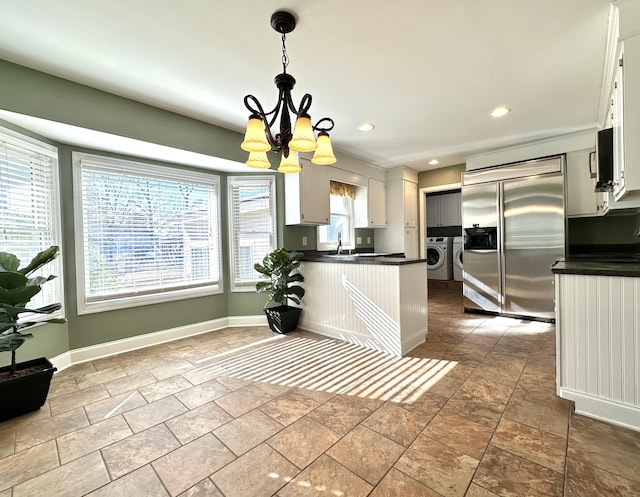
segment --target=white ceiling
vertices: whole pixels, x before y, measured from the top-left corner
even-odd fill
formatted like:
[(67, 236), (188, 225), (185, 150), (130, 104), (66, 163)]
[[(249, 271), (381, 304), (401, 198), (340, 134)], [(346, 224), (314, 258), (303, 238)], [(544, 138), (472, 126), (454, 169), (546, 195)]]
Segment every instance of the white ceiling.
[[(251, 92), (268, 110), (274, 105), (277, 93), (272, 78), (281, 71), (281, 36), (269, 27), (270, 14), (279, 9), (290, 10), (299, 20), (295, 31), (287, 36), (288, 70), (298, 81), (293, 93), (296, 105), (306, 92), (314, 98), (310, 112), (314, 121), (329, 115), (337, 123), (331, 135), (337, 155), (344, 153), (384, 168), (406, 165), (420, 171), (431, 168), (426, 163), (436, 157), (442, 166), (462, 163), (465, 156), (507, 146), (596, 127), (603, 76), (610, 0), (325, 0), (321, 1), (269, 0), (127, 0), (22, 0), (5, 3), (0, 16), (0, 58), (126, 97), (242, 132), (248, 116), (242, 97)], [(503, 119), (491, 119), (487, 113), (500, 104), (514, 109)], [(375, 129), (367, 134), (355, 129), (362, 122), (375, 123)]]

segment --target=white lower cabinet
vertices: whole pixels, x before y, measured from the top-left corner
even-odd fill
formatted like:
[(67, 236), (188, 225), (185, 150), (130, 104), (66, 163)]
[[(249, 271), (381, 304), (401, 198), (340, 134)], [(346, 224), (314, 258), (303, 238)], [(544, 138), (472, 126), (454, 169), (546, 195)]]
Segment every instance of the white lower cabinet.
[[(299, 327), (323, 335), (397, 356), (404, 355), (424, 341), (427, 333), (427, 266), (425, 261), (400, 265), (303, 262), (300, 272), (304, 274), (305, 299)], [(449, 368), (455, 364), (451, 363), (445, 366)]]
[(577, 414), (582, 414), (640, 431), (640, 328), (640, 277), (631, 277), (570, 274), (555, 274), (557, 317), (557, 389), (560, 397), (574, 401)]

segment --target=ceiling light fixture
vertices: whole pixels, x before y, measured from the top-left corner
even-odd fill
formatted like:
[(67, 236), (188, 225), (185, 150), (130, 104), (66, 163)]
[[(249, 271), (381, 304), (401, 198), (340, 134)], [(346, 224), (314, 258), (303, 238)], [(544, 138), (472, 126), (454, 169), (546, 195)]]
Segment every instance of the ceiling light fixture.
[(367, 132), (373, 130), (375, 127), (376, 126), (370, 123), (363, 123), (359, 125), (358, 124), (357, 129), (360, 131)]
[(439, 164), (439, 161), (437, 159), (433, 159), (428, 162), (429, 165), (435, 165)]
[[(285, 173), (298, 173), (301, 169), (295, 152), (316, 152), (310, 162), (320, 165), (330, 165), (336, 162), (328, 132), (334, 128), (334, 121), (326, 117), (319, 120), (314, 126), (308, 113), (313, 98), (307, 93), (303, 97), (297, 110), (290, 94), (295, 84), (295, 78), (286, 71), (289, 61), (285, 46), (286, 34), (295, 30), (296, 22), (294, 17), (290, 12), (278, 11), (271, 16), (271, 27), (282, 35), (282, 58), (283, 72), (275, 77), (274, 81), (279, 91), (278, 100), (274, 108), (269, 112), (265, 112), (257, 99), (252, 95), (244, 96), (244, 104), (251, 113), (247, 126), (244, 140), (241, 145), (242, 150), (250, 152), (246, 165), (255, 168), (269, 168), (270, 164), (265, 152), (271, 150), (281, 153), (281, 162), (278, 171)], [(289, 110), (297, 117), (293, 134), (291, 130), (291, 119)], [(279, 116), (279, 133), (275, 134), (270, 130)], [(318, 132), (317, 142), (314, 136), (314, 131)]]
[(496, 118), (502, 117), (508, 114), (511, 110), (509, 107), (504, 106), (500, 106), (500, 107), (495, 108), (490, 114), (491, 117)]

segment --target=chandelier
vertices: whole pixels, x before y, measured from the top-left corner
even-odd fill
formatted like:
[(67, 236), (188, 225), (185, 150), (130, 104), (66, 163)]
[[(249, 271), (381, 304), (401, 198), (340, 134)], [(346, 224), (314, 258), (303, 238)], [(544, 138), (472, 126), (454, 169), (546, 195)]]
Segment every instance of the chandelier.
[[(270, 150), (281, 153), (281, 161), (277, 171), (284, 173), (296, 173), (301, 170), (296, 152), (315, 152), (310, 162), (319, 165), (330, 165), (336, 162), (328, 132), (334, 128), (334, 121), (326, 116), (313, 125), (308, 111), (312, 102), (312, 96), (307, 93), (303, 97), (297, 110), (290, 95), (296, 81), (294, 77), (287, 72), (288, 60), (285, 43), (286, 35), (295, 29), (296, 21), (290, 12), (278, 11), (271, 16), (271, 27), (282, 35), (282, 58), (283, 72), (275, 77), (274, 82), (279, 91), (277, 103), (271, 111), (265, 112), (259, 101), (252, 95), (244, 96), (244, 104), (251, 113), (247, 126), (244, 140), (241, 145), (242, 149), (250, 153), (246, 165), (253, 168), (265, 169), (271, 166), (266, 154)], [(296, 116), (295, 128), (292, 134), (290, 112)], [(275, 133), (272, 128), (279, 116), (279, 132)], [(314, 136), (314, 132), (318, 132), (317, 141)]]

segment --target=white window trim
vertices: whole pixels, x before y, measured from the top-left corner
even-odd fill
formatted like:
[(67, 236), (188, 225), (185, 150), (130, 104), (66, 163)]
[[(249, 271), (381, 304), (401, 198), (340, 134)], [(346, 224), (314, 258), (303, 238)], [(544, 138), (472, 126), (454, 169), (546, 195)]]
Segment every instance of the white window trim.
[[(54, 146), (6, 128), (0, 126), (0, 141), (12, 142), (16, 144), (52, 159), (52, 169), (53, 211), (54, 239), (51, 241), (52, 245), (57, 245), (60, 249), (60, 253), (56, 259), (59, 269), (55, 274), (56, 278), (46, 283), (47, 285), (56, 287), (56, 293), (59, 297), (59, 301), (62, 305), (61, 309), (53, 313), (46, 315), (29, 315), (27, 320), (37, 322), (58, 318), (66, 318), (65, 308), (66, 306), (64, 288), (64, 261), (63, 257), (64, 249), (62, 241), (61, 196), (59, 171), (58, 148)], [(21, 261), (23, 266), (30, 261)], [(32, 256), (36, 256), (35, 252)]]
[[(221, 205), (220, 176), (202, 173), (166, 166), (159, 166), (141, 162), (113, 158), (80, 152), (72, 152), (74, 212), (74, 237), (76, 256), (77, 314), (81, 315), (193, 298), (224, 293), (224, 285), (222, 243)], [(219, 280), (216, 285), (193, 288), (187, 288), (153, 294), (122, 297), (104, 301), (87, 303), (85, 292), (84, 235), (82, 193), (82, 159), (89, 159), (92, 164), (103, 165), (113, 170), (119, 170), (123, 172), (131, 172), (134, 166), (136, 172), (140, 172), (152, 177), (179, 180), (191, 180), (215, 184), (217, 193), (218, 227), (217, 240), (220, 255), (218, 259), (219, 271)]]
[(242, 182), (249, 183), (256, 180), (263, 181), (269, 181), (271, 192), (271, 209), (273, 213), (272, 220), (273, 239), (272, 250), (277, 247), (277, 222), (275, 176), (271, 175), (253, 175), (249, 176), (227, 176), (227, 203), (229, 239), (229, 255), (231, 288), (231, 292), (255, 292), (255, 284), (261, 279), (249, 280), (244, 280), (242, 285), (237, 285), (233, 275), (236, 267), (235, 254), (233, 243), (233, 232), (234, 228), (233, 221), (233, 215), (231, 199), (232, 193), (232, 183)]
[[(342, 250), (351, 250), (355, 249), (355, 204), (352, 198), (350, 213), (351, 222), (352, 230), (352, 239), (350, 244), (343, 244), (341, 247)], [(323, 226), (318, 226), (316, 230), (317, 244), (317, 250), (322, 251), (333, 251), (337, 250), (337, 242), (320, 242), (320, 230)]]

